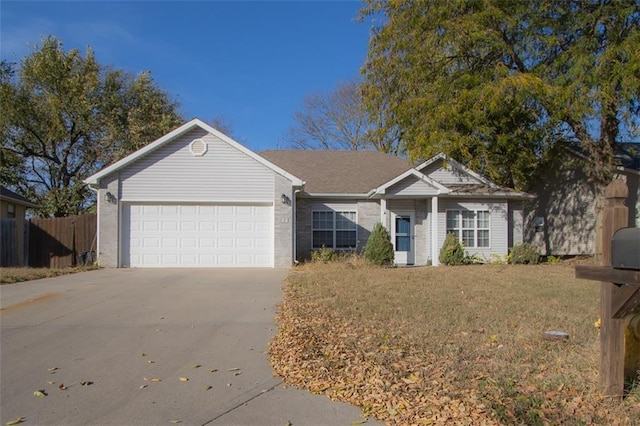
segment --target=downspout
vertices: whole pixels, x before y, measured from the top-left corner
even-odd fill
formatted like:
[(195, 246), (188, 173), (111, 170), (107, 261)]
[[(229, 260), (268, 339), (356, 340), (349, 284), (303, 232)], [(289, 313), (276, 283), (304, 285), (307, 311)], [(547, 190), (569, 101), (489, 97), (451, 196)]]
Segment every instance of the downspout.
[[(96, 248), (95, 257), (94, 261), (99, 264), (98, 260), (98, 256), (100, 244), (100, 234), (99, 230), (100, 226), (99, 214), (100, 210), (99, 206), (100, 202), (99, 189), (94, 187), (87, 183), (88, 188), (96, 193), (96, 235), (95, 239), (96, 243)], [(90, 248), (93, 249), (93, 247)]]
[(297, 236), (296, 205), (297, 194), (301, 192), (303, 189), (298, 189), (293, 192), (292, 203), (292, 260), (292, 264), (296, 265), (298, 264), (297, 257)]

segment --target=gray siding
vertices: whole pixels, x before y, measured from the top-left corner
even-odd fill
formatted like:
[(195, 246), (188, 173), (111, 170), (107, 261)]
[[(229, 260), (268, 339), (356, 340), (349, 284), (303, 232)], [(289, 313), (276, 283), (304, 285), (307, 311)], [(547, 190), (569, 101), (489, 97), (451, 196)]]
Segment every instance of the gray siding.
[(509, 236), (508, 247), (510, 248), (515, 245), (523, 243), (524, 233), (524, 207), (522, 201), (509, 201)]
[[(195, 129), (182, 135), (131, 164), (120, 171), (121, 183), (121, 199), (127, 201), (226, 202), (272, 202), (274, 198), (274, 172), (218, 138), (200, 129)], [(208, 144), (208, 151), (202, 156), (195, 156), (190, 152), (189, 145), (195, 138), (202, 138)]]
[(473, 210), (490, 210), (490, 247), (486, 248), (465, 248), (470, 255), (477, 255), (483, 259), (490, 260), (493, 253), (504, 257), (508, 252), (508, 206), (506, 201), (498, 200), (487, 200), (482, 202), (478, 202), (474, 200), (456, 199), (439, 199), (438, 214), (438, 249), (442, 248), (446, 234), (446, 211), (451, 209), (460, 210), (464, 209)]
[(410, 196), (423, 197), (437, 194), (437, 189), (425, 182), (413, 176), (409, 176), (387, 189), (385, 194), (392, 196)]
[(421, 170), (421, 172), (436, 181), (445, 185), (448, 184), (475, 184), (479, 183), (478, 181), (467, 174), (450, 165), (445, 169), (443, 160), (438, 160)]
[[(537, 198), (526, 204), (525, 229), (525, 241), (535, 245), (541, 255), (596, 255), (596, 233), (598, 217), (598, 212), (603, 202), (602, 189), (590, 182), (577, 161), (573, 161), (567, 156), (558, 156), (555, 163), (551, 165), (546, 173), (529, 192), (535, 194)], [(540, 227), (535, 227), (535, 217), (543, 218), (544, 224)]]

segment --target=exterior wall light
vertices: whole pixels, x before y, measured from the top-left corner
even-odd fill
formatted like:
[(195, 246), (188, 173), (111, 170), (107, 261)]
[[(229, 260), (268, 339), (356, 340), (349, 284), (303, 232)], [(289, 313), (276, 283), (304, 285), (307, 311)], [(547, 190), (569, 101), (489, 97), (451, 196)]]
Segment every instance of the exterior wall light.
[(281, 196), (281, 200), (282, 204), (289, 205), (291, 204), (291, 200), (287, 195), (283, 193)]

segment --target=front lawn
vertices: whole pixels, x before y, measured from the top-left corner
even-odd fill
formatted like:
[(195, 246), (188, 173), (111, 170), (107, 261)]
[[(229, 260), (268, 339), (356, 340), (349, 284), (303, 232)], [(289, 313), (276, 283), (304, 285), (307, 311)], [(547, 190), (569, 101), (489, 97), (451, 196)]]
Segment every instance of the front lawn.
[[(306, 265), (294, 270), (288, 278), (278, 319), (279, 331), (271, 346), (272, 365), (287, 383), (362, 407), (365, 415), (375, 417), (391, 424), (432, 424), (458, 421), (462, 424), (631, 424), (640, 418), (640, 390), (636, 387), (622, 404), (604, 400), (598, 392), (599, 331), (594, 324), (599, 318), (599, 287), (597, 283), (575, 279), (573, 265), (480, 265), (457, 267), (383, 269), (341, 263)], [(547, 330), (565, 331), (571, 336), (567, 341), (549, 341), (541, 338)]]

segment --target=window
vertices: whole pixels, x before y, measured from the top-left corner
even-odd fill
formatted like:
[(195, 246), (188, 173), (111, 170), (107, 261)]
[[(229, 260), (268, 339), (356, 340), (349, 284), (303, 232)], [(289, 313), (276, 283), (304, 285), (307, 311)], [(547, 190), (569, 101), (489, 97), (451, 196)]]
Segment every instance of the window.
[(14, 204), (7, 203), (7, 218), (14, 218), (16, 217), (15, 206)]
[(447, 233), (451, 233), (455, 235), (457, 239), (467, 247), (475, 248), (490, 247), (490, 211), (456, 210), (447, 210), (446, 224), (447, 228)]
[(313, 235), (313, 239), (312, 248), (319, 248), (325, 247), (335, 249), (355, 249), (357, 241), (356, 230), (357, 228), (355, 211), (314, 211), (312, 223)]

